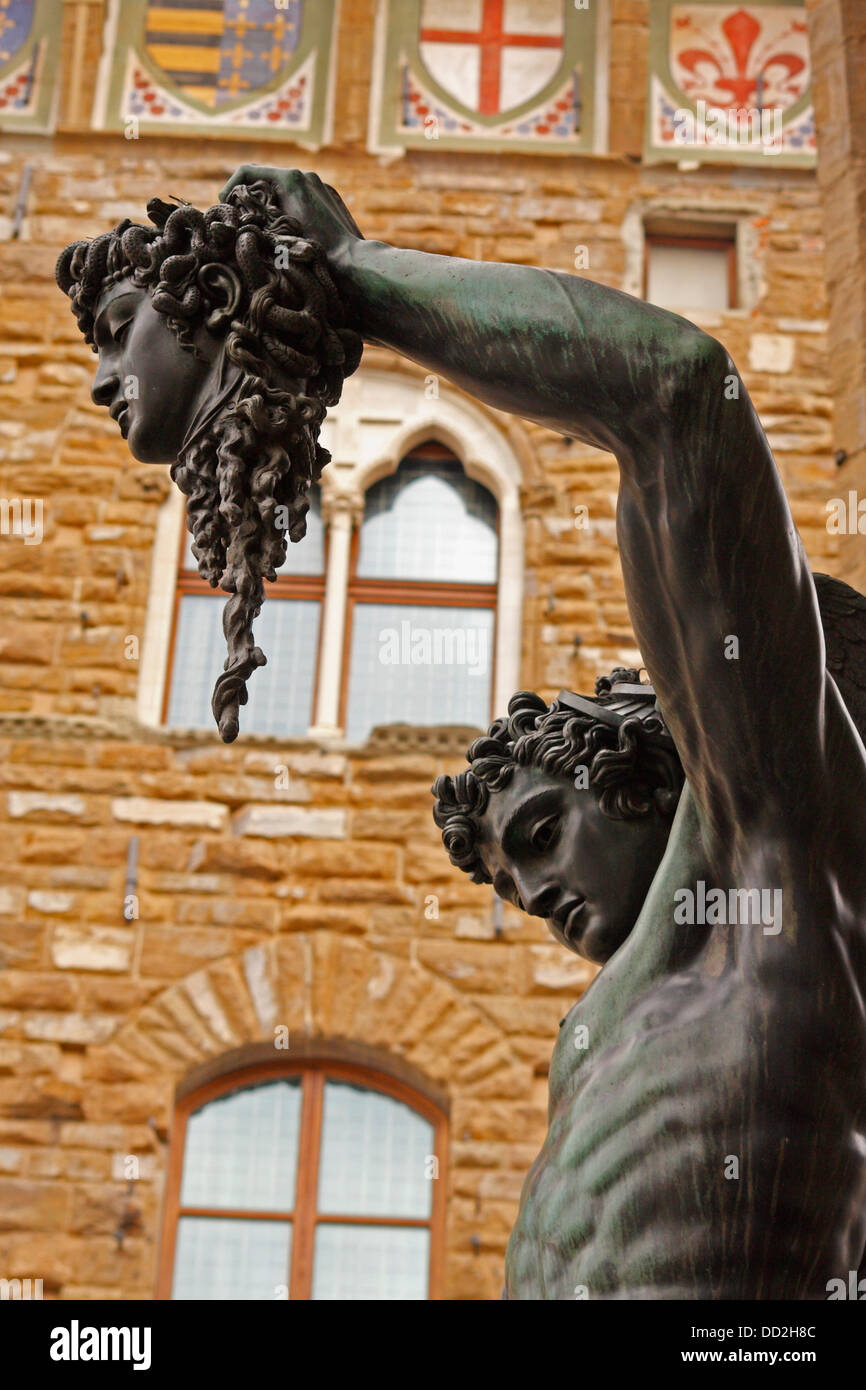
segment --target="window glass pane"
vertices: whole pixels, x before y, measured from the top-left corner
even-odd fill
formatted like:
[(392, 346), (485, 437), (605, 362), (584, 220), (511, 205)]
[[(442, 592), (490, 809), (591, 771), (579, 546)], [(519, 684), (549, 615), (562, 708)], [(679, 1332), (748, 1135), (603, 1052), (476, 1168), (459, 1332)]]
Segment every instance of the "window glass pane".
[[(253, 674), (249, 682), (249, 702), (241, 711), (242, 731), (292, 737), (305, 736), (311, 723), (321, 604), (315, 600), (300, 600), (269, 597), (254, 627), (256, 640), (267, 656), (267, 665)], [(224, 600), (217, 596), (183, 594), (180, 600), (167, 722), (172, 727), (214, 729), (211, 702), (213, 686), (225, 663), (225, 646), (221, 623)]]
[(267, 656), (267, 665), (253, 675), (249, 683), (250, 699), (241, 716), (242, 727), (249, 733), (267, 733), (288, 736), (305, 736), (312, 721), (314, 686), (317, 660), (321, 606), (318, 601), (268, 598), (255, 625), (256, 640)]
[(245, 1208), (266, 1211), (291, 1211), (294, 1204), (302, 1087), (299, 1080), (282, 1080), (241, 1090), (212, 1101), (190, 1115), (187, 1123), (180, 1207)]
[(668, 245), (650, 243), (648, 247), (647, 288), (647, 300), (661, 306), (701, 309), (727, 309), (729, 305), (729, 252), (726, 248)]
[(493, 656), (494, 613), (492, 609), (435, 607), (421, 605), (356, 603), (353, 614), (346, 737), (354, 742), (364, 740), (374, 726), (402, 722), (418, 725), (466, 725), (485, 729), (489, 723)]
[(357, 571), (358, 577), (479, 583), (496, 583), (498, 550), (496, 501), (486, 489), (466, 476), (459, 464), (409, 461), (403, 463), (396, 473), (379, 481), (367, 491), (360, 540)]
[(300, 542), (294, 543), (289, 540), (287, 546), (287, 559), (277, 572), (281, 575), (322, 575), (324, 571), (324, 540), (325, 532), (321, 512), (321, 491), (317, 484), (311, 489), (309, 510), (306, 517), (307, 530), (305, 536)]
[(312, 1298), (318, 1300), (387, 1300), (402, 1301), (426, 1299), (428, 1293), (429, 1231), (425, 1228), (398, 1228), (329, 1224), (317, 1225), (315, 1242)]
[(286, 1296), (285, 1289), (289, 1282), (292, 1228), (290, 1222), (182, 1216), (178, 1223), (172, 1296), (176, 1300), (221, 1300), (226, 1301), (275, 1300)]
[[(306, 517), (307, 531), (303, 541), (296, 543), (288, 541), (286, 561), (278, 572), (281, 576), (288, 575), (319, 576), (324, 573), (324, 528), (321, 512), (321, 489), (316, 484), (310, 492), (310, 506)], [(198, 573), (197, 563), (192, 553), (192, 536), (185, 529), (182, 569)]]
[(433, 1155), (434, 1126), (407, 1105), (381, 1093), (349, 1084), (327, 1081), (325, 1087), (320, 1155), (318, 1211), (325, 1214), (429, 1217), (432, 1203), (432, 1178), (427, 1175), (427, 1157)]

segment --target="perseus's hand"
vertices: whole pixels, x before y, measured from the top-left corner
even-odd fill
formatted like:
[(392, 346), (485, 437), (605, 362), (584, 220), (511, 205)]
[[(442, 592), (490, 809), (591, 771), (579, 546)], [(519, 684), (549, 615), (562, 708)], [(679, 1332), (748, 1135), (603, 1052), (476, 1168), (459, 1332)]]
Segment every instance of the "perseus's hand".
[(259, 180), (269, 181), (277, 186), (285, 213), (301, 225), (303, 234), (323, 247), (333, 276), (338, 286), (350, 260), (353, 248), (364, 238), (341, 197), (315, 173), (244, 164), (237, 169), (220, 193), (220, 199), (225, 200), (230, 190), (239, 184), (251, 184)]

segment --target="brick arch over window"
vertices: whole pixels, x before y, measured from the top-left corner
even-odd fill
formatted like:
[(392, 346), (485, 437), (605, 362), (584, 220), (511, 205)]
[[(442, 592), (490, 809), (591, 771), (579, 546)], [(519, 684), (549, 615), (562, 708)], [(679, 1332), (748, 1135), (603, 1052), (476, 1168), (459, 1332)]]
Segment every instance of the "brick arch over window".
[[(254, 945), (238, 956), (225, 956), (159, 992), (108, 1043), (89, 1051), (87, 1073), (102, 1089), (117, 1090), (116, 1115), (130, 1114), (138, 1091), (154, 1102), (149, 1125), (159, 1139), (156, 1179), (164, 1187), (168, 1146), (177, 1096), (211, 1072), (218, 1075), (233, 1058), (260, 1059), (279, 1026), (289, 1029), (289, 1041), (304, 1055), (324, 1048), (324, 1055), (347, 1056), (357, 1044), (381, 1069), (387, 1056), (391, 1075), (450, 1108), (456, 1140), (472, 1139), (467, 1115), (482, 1108), (500, 1116), (496, 1138), (484, 1144), (490, 1163), (500, 1174), (490, 1199), (511, 1211), (528, 1161), (515, 1173), (511, 1155), (517, 1118), (503, 1125), (501, 1111), (528, 1116), (536, 1110), (534, 1066), (514, 1049), (506, 1029), (453, 986), (418, 962), (378, 951), (364, 942), (323, 931), (288, 935)], [(446, 1218), (445, 1267), (470, 1256), (469, 1238), (449, 1204)], [(143, 1286), (156, 1279), (156, 1229), (139, 1276)], [(464, 1159), (458, 1150), (449, 1162), (449, 1192), (456, 1192)], [(463, 1184), (478, 1174), (469, 1157)], [(501, 1250), (488, 1259), (501, 1266)], [(478, 1279), (495, 1277), (479, 1268)]]
[(105, 1045), (102, 1055), (133, 1077), (152, 1080), (155, 1073), (165, 1078), (167, 1108), (176, 1087), (191, 1069), (249, 1043), (272, 1042), (281, 1026), (299, 1039), (313, 1037), (351, 1040), (394, 1053), (447, 1092), (471, 1086), (482, 1096), (487, 1081), (494, 1095), (498, 1078), (519, 1066), (504, 1031), (464, 995), (419, 963), (376, 950), (362, 941), (323, 931), (287, 935), (249, 947), (241, 956), (225, 956), (161, 991)]
[[(407, 1087), (447, 1116), (450, 1109), (450, 1099), (447, 1088), (431, 1080), (425, 1072), (388, 1048), (356, 1039), (296, 1034), (291, 1040), (291, 1056), (302, 1065), (309, 1062), (342, 1064), (374, 1073)], [(263, 1066), (274, 1060), (275, 1050), (273, 1040), (245, 1043), (210, 1060), (185, 1075), (177, 1085), (174, 1099), (179, 1103), (205, 1086), (231, 1078), (244, 1069)]]

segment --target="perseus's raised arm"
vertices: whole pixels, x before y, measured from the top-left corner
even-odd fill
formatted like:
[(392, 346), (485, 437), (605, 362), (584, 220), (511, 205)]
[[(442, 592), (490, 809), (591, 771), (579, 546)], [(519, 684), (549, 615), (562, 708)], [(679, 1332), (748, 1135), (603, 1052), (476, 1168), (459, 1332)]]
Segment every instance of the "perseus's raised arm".
[(676, 373), (683, 333), (711, 342), (682, 318), (590, 281), (536, 268), (474, 261), (410, 250), (363, 238), (341, 198), (314, 174), (243, 165), (223, 191), (222, 197), (237, 183), (271, 178), (282, 189), (287, 209), (310, 237), (322, 244), (351, 323), (368, 343), (383, 345), (445, 377), (488, 404), (615, 452), (637, 446), (653, 418), (659, 382)]
[(621, 469), (617, 530), (627, 598), (636, 638), (708, 829), (726, 855), (751, 852), (757, 823), (768, 832), (776, 816), (788, 826), (798, 807), (818, 806), (824, 785), (824, 646), (813, 582), (771, 451), (740, 377), (721, 344), (678, 316), (583, 279), (529, 268), (461, 261), (360, 243), (354, 292), (366, 306), (365, 335), (400, 351), (488, 403), (613, 451)]
[(401, 249), (363, 239), (340, 199), (314, 176), (253, 168), (234, 177), (279, 177), (291, 211), (327, 249), (332, 272), (356, 327), (367, 341), (391, 347), (489, 404), (614, 452), (621, 468), (618, 533), (627, 597), (636, 637), (711, 836), (736, 862), (758, 826), (771, 833), (777, 821), (790, 831), (802, 806), (805, 833), (827, 788), (827, 757), (845, 766), (849, 733), (844, 717), (833, 704), (831, 738), (827, 739), (823, 637), (811, 575), (768, 444), (740, 378), (720, 344), (680, 317), (589, 280), (527, 267), (477, 262)]
[(677, 370), (681, 335), (690, 328), (684, 320), (593, 282), (538, 268), (475, 261), (406, 250), (363, 240), (354, 249), (350, 274), (345, 281), (350, 305), (357, 308), (366, 340), (388, 346), (448, 379), (486, 403), (618, 454), (638, 448), (648, 422), (644, 420), (662, 380)]

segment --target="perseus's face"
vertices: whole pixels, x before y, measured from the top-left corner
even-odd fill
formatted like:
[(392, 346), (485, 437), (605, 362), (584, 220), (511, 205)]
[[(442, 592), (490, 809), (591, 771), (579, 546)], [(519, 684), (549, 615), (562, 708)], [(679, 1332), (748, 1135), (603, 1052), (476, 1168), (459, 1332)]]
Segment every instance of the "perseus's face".
[(569, 949), (594, 962), (604, 964), (627, 938), (636, 920), (667, 845), (671, 822), (656, 812), (642, 819), (616, 820), (602, 814), (594, 792), (575, 788), (570, 780), (531, 766), (516, 768), (505, 788), (492, 794), (481, 820), (480, 854), (498, 895), (534, 916), (543, 917), (555, 938)]
[(98, 301), (94, 318), (94, 339), (100, 360), (92, 388), (92, 400), (110, 410), (137, 461), (148, 463), (173, 463), (212, 383), (216, 355), (221, 349), (220, 341), (203, 331), (194, 335), (197, 353), (182, 347), (164, 315), (154, 308), (148, 291), (125, 279), (108, 288)]

